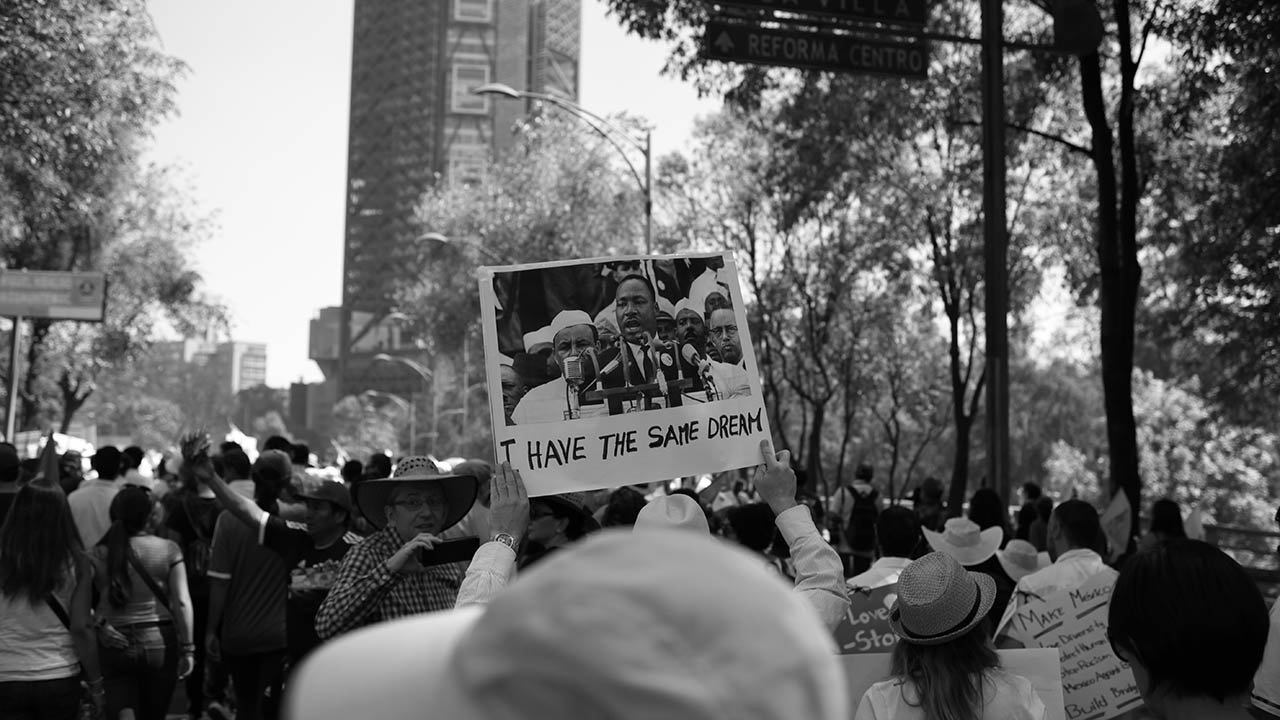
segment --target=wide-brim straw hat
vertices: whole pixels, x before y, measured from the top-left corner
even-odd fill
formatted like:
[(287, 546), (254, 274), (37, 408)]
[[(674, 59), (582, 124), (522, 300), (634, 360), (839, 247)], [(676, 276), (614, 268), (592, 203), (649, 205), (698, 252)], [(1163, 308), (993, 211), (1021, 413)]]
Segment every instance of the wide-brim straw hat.
[(969, 567), (979, 564), (994, 556), (1003, 538), (1003, 529), (999, 527), (992, 527), (982, 531), (978, 525), (968, 518), (958, 517), (946, 520), (942, 533), (923, 528), (925, 539), (933, 550), (945, 553), (964, 566)]
[(1041, 569), (1041, 565), (1037, 550), (1030, 542), (1019, 539), (1010, 541), (1003, 550), (997, 551), (997, 557), (1002, 567), (1012, 580), (1016, 582), (1023, 577)]
[(932, 552), (911, 563), (900, 575), (897, 586), (897, 599), (890, 610), (890, 625), (902, 641), (919, 645), (936, 645), (948, 642), (969, 632), (987, 616), (994, 603), (996, 591), (994, 580), (986, 574), (966, 571), (957, 560), (942, 552)]
[(442, 488), (447, 512), (439, 531), (442, 532), (456, 524), (468, 513), (475, 502), (478, 494), (478, 479), (472, 475), (441, 473), (433, 459), (426, 457), (417, 456), (406, 458), (399, 463), (391, 477), (360, 482), (355, 487), (355, 502), (362, 515), (379, 530), (386, 526), (385, 508), (391, 492), (397, 487), (408, 485), (420, 485), (435, 484)]

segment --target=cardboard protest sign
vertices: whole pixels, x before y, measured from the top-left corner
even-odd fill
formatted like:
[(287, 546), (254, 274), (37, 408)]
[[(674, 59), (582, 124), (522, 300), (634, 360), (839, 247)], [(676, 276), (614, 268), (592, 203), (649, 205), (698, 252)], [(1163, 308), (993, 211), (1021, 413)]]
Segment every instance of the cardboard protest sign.
[[(1071, 716), (1065, 708), (1063, 686), (1059, 673), (1060, 664), (1057, 650), (1051, 649), (1017, 649), (997, 651), (1002, 667), (1008, 672), (1028, 678), (1045, 706), (1047, 720), (1075, 720), (1081, 716)], [(851, 702), (856, 707), (865, 693), (874, 683), (887, 679), (890, 674), (890, 654), (878, 654), (843, 655), (841, 661), (846, 674)]]
[(1114, 579), (1114, 574), (1102, 573), (1095, 576), (1078, 589), (1066, 590), (1043, 599), (1030, 601), (1018, 608), (1009, 624), (1009, 634), (1028, 647), (1057, 647), (1060, 653), (1062, 682), (1067, 716), (1070, 720), (1105, 720), (1139, 707), (1141, 700), (1132, 672), (1113, 652), (1107, 637), (1107, 615)]
[(896, 599), (897, 583), (873, 589), (849, 589), (850, 604), (845, 617), (834, 631), (836, 642), (842, 654), (878, 653), (890, 653), (897, 641), (897, 636), (889, 624), (889, 611)]
[(510, 462), (522, 475), (532, 496), (642, 483), (759, 465), (759, 442), (771, 437), (735, 263), (729, 253), (581, 260), (479, 269), (479, 281), (487, 377), (497, 460)]

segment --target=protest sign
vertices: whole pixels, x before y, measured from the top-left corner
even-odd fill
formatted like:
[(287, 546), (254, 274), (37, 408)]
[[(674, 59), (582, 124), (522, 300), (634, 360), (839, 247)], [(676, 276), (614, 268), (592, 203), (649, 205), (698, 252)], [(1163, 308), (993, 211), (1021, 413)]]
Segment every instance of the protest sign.
[(728, 253), (579, 260), (479, 269), (479, 281), (487, 376), (497, 459), (520, 471), (531, 496), (642, 483), (753, 466), (761, 462), (759, 442), (771, 437), (735, 263)]
[[(1059, 673), (1060, 664), (1057, 649), (1014, 649), (997, 651), (1001, 665), (1007, 672), (1025, 677), (1030, 681), (1046, 708), (1046, 720), (1074, 720), (1065, 710), (1063, 686)], [(874, 683), (887, 679), (890, 674), (890, 654), (867, 654), (845, 655), (840, 658), (845, 671), (851, 700), (855, 708), (865, 693)]]
[(1018, 607), (1009, 624), (1009, 634), (1028, 647), (1056, 647), (1059, 651), (1066, 712), (1068, 720), (1106, 720), (1140, 706), (1141, 700), (1132, 672), (1113, 652), (1107, 637), (1107, 615), (1114, 579), (1114, 574), (1100, 573), (1079, 588), (1062, 591), (1043, 599), (1033, 600)]
[(897, 583), (873, 589), (858, 588), (849, 590), (850, 604), (845, 616), (835, 631), (836, 642), (842, 654), (878, 653), (890, 653), (898, 639), (889, 622), (889, 611), (896, 599)]
[(1109, 560), (1115, 562), (1128, 548), (1131, 535), (1131, 523), (1132, 519), (1131, 506), (1128, 501), (1127, 494), (1123, 491), (1117, 491), (1108, 507), (1100, 517), (1100, 523), (1110, 547)]

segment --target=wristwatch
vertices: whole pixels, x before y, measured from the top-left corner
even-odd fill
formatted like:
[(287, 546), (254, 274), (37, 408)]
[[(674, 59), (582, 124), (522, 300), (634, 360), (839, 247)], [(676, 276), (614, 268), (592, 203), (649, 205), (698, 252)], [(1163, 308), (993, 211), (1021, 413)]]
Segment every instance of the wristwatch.
[(518, 554), (519, 546), (518, 540), (508, 533), (502, 532), (498, 532), (492, 537), (492, 541), (505, 545), (513, 551), (511, 552)]

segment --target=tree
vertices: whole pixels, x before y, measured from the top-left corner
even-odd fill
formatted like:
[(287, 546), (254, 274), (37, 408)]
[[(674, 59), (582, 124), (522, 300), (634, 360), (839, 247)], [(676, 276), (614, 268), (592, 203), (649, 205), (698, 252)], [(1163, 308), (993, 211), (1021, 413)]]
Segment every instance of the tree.
[(346, 396), (334, 406), (333, 442), (352, 458), (363, 458), (389, 450), (394, 457), (401, 454), (400, 438), (400, 428), (407, 426), (407, 413), (394, 404), (387, 403), (377, 406), (367, 397)]

